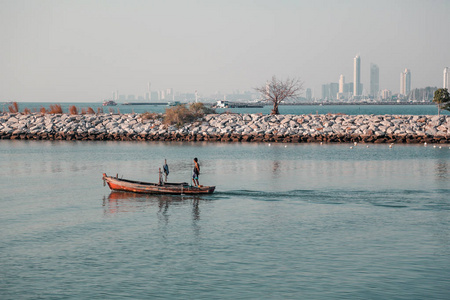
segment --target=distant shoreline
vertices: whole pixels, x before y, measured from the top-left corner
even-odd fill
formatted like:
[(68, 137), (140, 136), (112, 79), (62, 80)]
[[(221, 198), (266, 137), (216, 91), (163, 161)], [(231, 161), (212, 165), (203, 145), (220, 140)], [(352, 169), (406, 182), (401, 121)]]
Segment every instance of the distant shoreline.
[[(300, 102), (296, 103), (282, 103), (279, 105), (309, 105), (313, 106), (330, 105), (362, 105), (432, 105), (434, 106), (435, 104), (431, 102), (347, 102)], [(272, 104), (266, 104), (269, 106)]]

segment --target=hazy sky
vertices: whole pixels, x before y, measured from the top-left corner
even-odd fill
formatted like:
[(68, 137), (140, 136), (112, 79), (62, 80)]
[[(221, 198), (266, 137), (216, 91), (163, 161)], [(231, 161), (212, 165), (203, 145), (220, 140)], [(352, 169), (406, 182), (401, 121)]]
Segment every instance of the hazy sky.
[(111, 97), (112, 91), (119, 90), (120, 94), (144, 95), (149, 81), (153, 90), (171, 88), (180, 92), (197, 92), (206, 95), (216, 92), (229, 93), (235, 90), (246, 91), (262, 84), (273, 75), (281, 78), (298, 77), (304, 81), (305, 88), (312, 88), (316, 96), (321, 96), (321, 84), (338, 81), (341, 73), (348, 83), (353, 81), (353, 59), (356, 54), (361, 55), (361, 81), (369, 91), (369, 63), (377, 63), (380, 69), (380, 89), (390, 89), (395, 93), (399, 91), (400, 72), (408, 67), (412, 72), (412, 88), (430, 86), (442, 86), (443, 67), (450, 66), (450, 1), (354, 0), (349, 1), (249, 0), (197, 0), (126, 1), (62, 0), (0, 0), (0, 101), (45, 101), (54, 102), (77, 101), (99, 101)]

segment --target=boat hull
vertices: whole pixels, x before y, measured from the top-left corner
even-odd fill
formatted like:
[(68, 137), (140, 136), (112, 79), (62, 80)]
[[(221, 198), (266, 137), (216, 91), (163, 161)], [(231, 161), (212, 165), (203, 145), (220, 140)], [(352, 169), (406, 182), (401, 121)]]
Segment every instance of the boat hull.
[(181, 183), (164, 183), (160, 184), (156, 183), (143, 182), (130, 180), (109, 176), (103, 173), (103, 178), (104, 182), (108, 185), (111, 190), (120, 191), (149, 194), (211, 194), (215, 191), (215, 186), (192, 186), (185, 182)]

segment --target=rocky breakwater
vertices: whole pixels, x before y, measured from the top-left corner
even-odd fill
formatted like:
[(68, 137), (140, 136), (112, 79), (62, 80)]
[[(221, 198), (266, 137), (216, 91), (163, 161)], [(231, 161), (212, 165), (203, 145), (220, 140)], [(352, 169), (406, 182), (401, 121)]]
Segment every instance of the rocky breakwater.
[(377, 115), (341, 115), (337, 114), (317, 115), (273, 115), (251, 114), (213, 114), (204, 116), (201, 120), (182, 126), (168, 126), (163, 124), (162, 114), (150, 119), (144, 119), (138, 114), (103, 114), (93, 115), (43, 114), (16, 114), (2, 113), (0, 117), (0, 139), (51, 140), (132, 140), (155, 141), (211, 141), (234, 142), (360, 142), (373, 143), (450, 143), (450, 116)]

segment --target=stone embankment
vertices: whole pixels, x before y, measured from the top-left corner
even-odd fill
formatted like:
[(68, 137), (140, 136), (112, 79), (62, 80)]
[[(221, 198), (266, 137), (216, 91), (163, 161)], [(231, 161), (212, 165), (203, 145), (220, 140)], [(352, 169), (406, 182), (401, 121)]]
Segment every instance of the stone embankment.
[(153, 119), (144, 119), (138, 114), (101, 114), (95, 115), (43, 114), (18, 114), (0, 113), (0, 139), (47, 140), (128, 140), (151, 141), (211, 141), (234, 142), (353, 142), (380, 143), (450, 143), (450, 116), (385, 115), (341, 115), (337, 114), (317, 115), (273, 115), (251, 114), (215, 114), (207, 115), (201, 120), (180, 127), (163, 125), (161, 114)]

